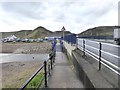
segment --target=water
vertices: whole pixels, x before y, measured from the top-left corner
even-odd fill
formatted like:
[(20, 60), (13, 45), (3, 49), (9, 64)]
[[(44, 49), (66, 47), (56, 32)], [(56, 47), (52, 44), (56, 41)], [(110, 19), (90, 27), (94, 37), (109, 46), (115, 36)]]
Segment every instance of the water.
[(47, 54), (0, 54), (0, 63), (14, 62), (18, 61), (17, 62), (31, 61), (41, 61), (42, 60), (43, 61), (48, 59), (49, 57), (49, 55)]

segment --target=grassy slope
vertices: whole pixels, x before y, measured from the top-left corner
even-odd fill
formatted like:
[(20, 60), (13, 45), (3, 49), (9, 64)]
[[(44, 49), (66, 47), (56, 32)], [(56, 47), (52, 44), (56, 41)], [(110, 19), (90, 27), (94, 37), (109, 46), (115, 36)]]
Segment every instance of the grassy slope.
[(52, 32), (43, 27), (39, 26), (41, 27), (38, 27), (31, 32), (32, 33), (28, 35), (28, 38), (43, 38), (50, 35), (51, 33), (52, 35)]
[[(20, 30), (22, 31), (10, 32), (1, 32), (2, 34), (2, 38), (3, 38), (7, 37), (11, 35), (15, 35), (20, 38), (24, 38), (25, 36), (31, 33), (32, 30)], [(26, 34), (26, 35), (25, 35), (25, 34)]]
[[(42, 72), (36, 75), (27, 86), (26, 88), (37, 88), (39, 84), (40, 83), (40, 86), (43, 84), (44, 81), (43, 81), (44, 80), (44, 73)], [(41, 82), (41, 83), (40, 82)]]
[[(36, 29), (32, 30), (24, 30), (13, 32), (2, 32), (2, 38), (3, 38), (7, 37), (11, 35), (15, 35), (20, 38), (34, 38), (32, 39), (38, 38), (42, 38), (50, 36), (61, 36), (62, 35), (62, 31), (57, 31), (53, 32), (49, 30), (48, 30), (45, 28), (41, 26), (37, 27)], [(65, 31), (65, 35), (70, 34), (72, 33), (68, 31)]]
[(120, 28), (120, 26), (99, 26), (101, 27), (97, 27), (89, 29), (77, 35), (82, 36), (113, 36), (114, 29), (116, 28)]
[[(63, 34), (63, 32), (61, 31), (55, 31), (53, 34), (56, 36), (62, 36)], [(72, 33), (69, 31), (64, 31), (64, 35), (67, 35)]]
[[(2, 32), (2, 38), (9, 36), (13, 34), (17, 36), (18, 37), (23, 38), (27, 37), (25, 38), (42, 38), (50, 36), (62, 36), (62, 31), (57, 31), (53, 32), (49, 30), (48, 30), (45, 28), (41, 26), (37, 27), (36, 29), (32, 30), (24, 30), (13, 32)], [(120, 26), (101, 26), (97, 27), (91, 28), (87, 30), (82, 32), (83, 33), (78, 34), (78, 36), (113, 36), (113, 32), (115, 28), (120, 28)], [(65, 31), (65, 35), (70, 34), (72, 33), (68, 31)]]

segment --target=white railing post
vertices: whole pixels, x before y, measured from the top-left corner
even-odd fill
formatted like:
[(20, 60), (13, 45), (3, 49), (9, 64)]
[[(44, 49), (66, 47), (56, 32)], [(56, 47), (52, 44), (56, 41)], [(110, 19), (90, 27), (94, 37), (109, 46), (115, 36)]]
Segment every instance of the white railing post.
[(99, 46), (99, 70), (101, 70), (101, 53), (102, 45), (100, 41)]
[(83, 40), (83, 54), (85, 57), (85, 40)]

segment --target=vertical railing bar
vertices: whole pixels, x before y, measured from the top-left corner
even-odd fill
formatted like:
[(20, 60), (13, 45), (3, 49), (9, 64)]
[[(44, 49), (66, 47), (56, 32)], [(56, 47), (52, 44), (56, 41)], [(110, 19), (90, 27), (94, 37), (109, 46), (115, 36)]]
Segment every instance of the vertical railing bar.
[[(51, 69), (52, 70), (52, 59), (53, 59), (53, 51), (50, 59)], [(53, 50), (54, 51), (54, 50)]]
[[(115, 66), (113, 66), (114, 64), (111, 63), (112, 63), (106, 60), (103, 60), (104, 58), (102, 57), (102, 51), (105, 51), (102, 49), (103, 48), (103, 44), (106, 44), (106, 43), (104, 43), (103, 42), (101, 43), (101, 42), (93, 41), (93, 42), (98, 43), (99, 45), (98, 49), (99, 49), (99, 51), (97, 56), (98, 56), (97, 59), (98, 59), (98, 63), (99, 65), (98, 65), (98, 68), (100, 70), (102, 69), (102, 65), (105, 65), (106, 64), (106, 67), (108, 67), (110, 70), (112, 70), (112, 71), (116, 69), (116, 67)], [(87, 49), (86, 49), (86, 46), (87, 44), (86, 44), (86, 41), (85, 41), (86, 39), (79, 39), (77, 41), (79, 47), (78, 47), (80, 50), (82, 50), (83, 53), (84, 55), (84, 52), (87, 53), (85, 52)], [(112, 69), (109, 68), (110, 66)], [(91, 42), (92, 40), (90, 40)], [(119, 67), (117, 69), (119, 69)], [(81, 40), (81, 43), (80, 40)], [(87, 52), (90, 53), (90, 52)], [(118, 70), (117, 71), (119, 72)], [(81, 45), (81, 44), (83, 44)], [(105, 61), (103, 62), (103, 61)], [(107, 64), (109, 64), (107, 65)], [(88, 40), (89, 41), (89, 40)], [(112, 45), (112, 44), (111, 44)], [(88, 50), (89, 51), (89, 50)], [(93, 53), (94, 54), (94, 53)], [(94, 56), (94, 55), (93, 55)], [(104, 62), (105, 62), (105, 63)], [(115, 68), (115, 69), (114, 69)], [(113, 69), (113, 70), (112, 69)], [(116, 72), (115, 73), (116, 73)], [(118, 75), (119, 75), (119, 74)]]
[(83, 40), (83, 54), (85, 57), (85, 40)]
[[(55, 61), (53, 59), (55, 59), (55, 54), (56, 54), (56, 51), (54, 51), (52, 52), (52, 55), (50, 55), (50, 58), (47, 61), (44, 61), (44, 64), (40, 67), (40, 69), (35, 72), (35, 74), (32, 75), (23, 85), (23, 86), (21, 86), (20, 90), (26, 89), (25, 88), (28, 84), (37, 74), (39, 71), (41, 71), (42, 68), (44, 68), (44, 76), (43, 76), (44, 78), (41, 79), (44, 79), (44, 85), (45, 85), (45, 87), (48, 87), (48, 85), (47, 84), (49, 83), (47, 82), (48, 80), (47, 79), (48, 79), (47, 74), (48, 73), (48, 75), (51, 75), (51, 70), (54, 68), (52, 67), (54, 62), (55, 63)], [(38, 85), (37, 87), (39, 87), (39, 85), (42, 80), (40, 80), (39, 84)], [(51, 61), (49, 62), (49, 60)], [(47, 64), (47, 62), (49, 63)], [(50, 66), (52, 66), (50, 67)], [(50, 69), (51, 68), (51, 69)]]
[(25, 88), (33, 78), (37, 75), (40, 70), (41, 72), (41, 69), (45, 66), (43, 65), (30, 77), (20, 88), (20, 90), (24, 90)]
[(45, 87), (47, 87), (47, 63), (48, 62), (44, 61), (44, 70), (45, 82)]
[(101, 70), (101, 53), (102, 45), (100, 41), (99, 46), (99, 70)]
[(50, 71), (51, 73), (50, 66), (50, 61), (48, 65), (48, 69), (49, 73), (48, 71), (49, 77), (51, 75)]

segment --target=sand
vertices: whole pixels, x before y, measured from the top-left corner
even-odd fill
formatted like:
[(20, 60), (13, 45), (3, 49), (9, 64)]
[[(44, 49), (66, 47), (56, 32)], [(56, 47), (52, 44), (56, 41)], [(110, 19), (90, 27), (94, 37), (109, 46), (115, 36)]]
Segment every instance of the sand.
[(46, 53), (50, 53), (51, 45), (51, 43), (49, 42), (42, 42), (38, 43), (34, 42), (35, 43), (28, 43), (18, 42), (16, 43), (13, 42), (9, 43), (2, 43), (2, 51), (1, 49), (0, 53), (8, 53), (23, 54), (40, 54), (38, 53), (42, 54)]
[[(37, 70), (38, 70), (38, 69), (43, 63), (43, 61), (31, 61), (27, 62), (16, 62), (4, 63), (0, 64), (0, 70), (2, 65), (2, 88), (20, 88), (23, 83)], [(8, 53), (23, 54), (49, 54), (51, 50), (51, 44), (50, 42), (38, 43), (26, 43), (20, 42), (18, 43), (2, 43), (2, 51), (1, 49), (0, 53)]]
[(17, 62), (3, 63), (2, 66), (2, 88), (20, 88), (25, 81), (37, 70), (38, 70), (38, 68), (44, 63), (39, 61), (35, 61), (33, 62)]

